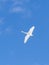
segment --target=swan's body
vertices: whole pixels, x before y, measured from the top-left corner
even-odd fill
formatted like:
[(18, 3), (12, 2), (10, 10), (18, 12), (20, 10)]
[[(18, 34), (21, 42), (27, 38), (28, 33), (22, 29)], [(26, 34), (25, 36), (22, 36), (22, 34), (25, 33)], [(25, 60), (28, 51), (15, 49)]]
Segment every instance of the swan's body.
[(24, 41), (24, 43), (26, 43), (28, 39), (32, 36), (34, 35), (32, 34), (35, 28), (35, 26), (32, 26), (29, 30), (28, 32), (20, 31), (25, 34), (26, 34)]

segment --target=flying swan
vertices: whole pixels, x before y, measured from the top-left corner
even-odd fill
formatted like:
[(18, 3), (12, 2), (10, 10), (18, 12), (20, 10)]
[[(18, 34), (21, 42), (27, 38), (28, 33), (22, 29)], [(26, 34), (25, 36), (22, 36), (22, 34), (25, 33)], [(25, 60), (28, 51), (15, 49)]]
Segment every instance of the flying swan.
[(24, 43), (26, 43), (28, 39), (32, 36), (34, 35), (32, 34), (35, 28), (35, 26), (32, 26), (29, 30), (28, 32), (20, 31), (25, 34), (26, 34), (25, 38), (24, 39)]

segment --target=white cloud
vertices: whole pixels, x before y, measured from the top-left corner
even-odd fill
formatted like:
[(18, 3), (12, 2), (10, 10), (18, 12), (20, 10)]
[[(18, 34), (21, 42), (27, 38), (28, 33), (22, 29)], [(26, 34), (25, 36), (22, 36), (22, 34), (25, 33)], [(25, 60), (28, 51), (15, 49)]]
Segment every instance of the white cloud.
[[(34, 3), (29, 4), (30, 0), (12, 0), (13, 2), (12, 6), (11, 6), (9, 11), (11, 12), (9, 13), (18, 13), (22, 14), (21, 17), (24, 18), (31, 18), (32, 16), (33, 11), (32, 13), (33, 8), (35, 10), (36, 10), (41, 7), (40, 6), (39, 3), (40, 5), (40, 1), (37, 1), (39, 0), (32, 2)], [(31, 6), (28, 6), (29, 5)], [(32, 9), (31, 10), (31, 8), (32, 8)]]
[(1, 28), (0, 31), (0, 35), (3, 34), (12, 34), (13, 32), (13, 30), (11, 26), (7, 27), (5, 29)]
[(4, 34), (13, 34), (14, 32), (13, 25), (11, 25), (7, 27), (4, 29)]
[(24, 4), (23, 5), (23, 0), (14, 0), (12, 6), (11, 6), (9, 11), (14, 13), (21, 12), (19, 13), (24, 12), (24, 10), (25, 10), (23, 6)]
[(27, 8), (27, 3), (25, 5), (25, 2), (28, 2), (31, 0), (26, 0), (28, 1), (24, 0), (14, 0), (13, 4), (12, 5), (9, 10), (11, 14), (12, 13), (21, 13), (22, 15), (21, 16), (22, 18), (26, 18), (31, 17), (32, 12)]
[(6, 34), (7, 33), (10, 33), (11, 32), (11, 28), (9, 27), (5, 29)]
[(11, 12), (17, 13), (18, 12), (23, 12), (25, 10), (21, 7), (19, 6), (17, 7), (13, 7), (11, 10)]

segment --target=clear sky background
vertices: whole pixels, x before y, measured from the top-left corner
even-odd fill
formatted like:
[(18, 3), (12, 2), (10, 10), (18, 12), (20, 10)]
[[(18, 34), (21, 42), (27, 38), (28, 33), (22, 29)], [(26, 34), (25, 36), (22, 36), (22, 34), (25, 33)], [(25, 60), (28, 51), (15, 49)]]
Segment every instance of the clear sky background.
[[(0, 65), (49, 65), (49, 0), (0, 0)], [(35, 28), (34, 33), (33, 31), (34, 36), (29, 39), (26, 44), (24, 44), (24, 40), (25, 34), (23, 34), (22, 35), (21, 30), (24, 30), (26, 33), (29, 29), (29, 28), (33, 26), (34, 24)]]

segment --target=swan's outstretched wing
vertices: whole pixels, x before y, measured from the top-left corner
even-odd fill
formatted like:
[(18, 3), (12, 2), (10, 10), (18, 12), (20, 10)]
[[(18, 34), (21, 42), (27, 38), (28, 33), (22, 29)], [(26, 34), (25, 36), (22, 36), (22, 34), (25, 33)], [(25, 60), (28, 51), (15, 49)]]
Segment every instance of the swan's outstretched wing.
[(31, 35), (26, 35), (24, 41), (24, 43), (26, 43), (30, 36)]
[(21, 31), (22, 33), (27, 34), (27, 32)]
[(35, 26), (32, 26), (29, 31), (30, 34), (31, 32), (31, 35), (34, 30)]

